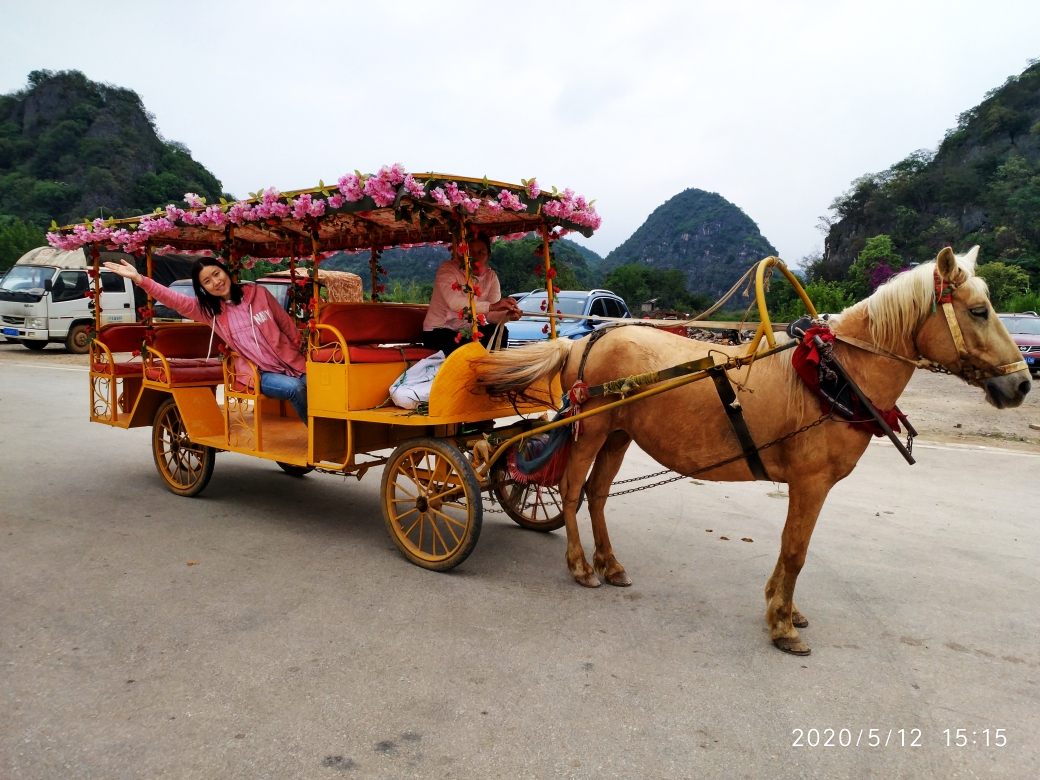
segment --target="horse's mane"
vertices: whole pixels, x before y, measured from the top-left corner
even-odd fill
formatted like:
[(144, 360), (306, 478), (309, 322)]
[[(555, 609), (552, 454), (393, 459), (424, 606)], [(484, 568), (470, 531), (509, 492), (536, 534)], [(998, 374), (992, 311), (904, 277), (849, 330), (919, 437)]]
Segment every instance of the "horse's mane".
[[(937, 262), (931, 261), (892, 277), (878, 288), (870, 297), (853, 305), (841, 313), (838, 318), (862, 312), (865, 307), (873, 342), (885, 348), (894, 349), (903, 340), (911, 338), (925, 316), (931, 314), (934, 301), (934, 273)], [(958, 271), (950, 281), (957, 286), (968, 286), (986, 293), (986, 281), (974, 275), (974, 263), (965, 262), (959, 256)]]

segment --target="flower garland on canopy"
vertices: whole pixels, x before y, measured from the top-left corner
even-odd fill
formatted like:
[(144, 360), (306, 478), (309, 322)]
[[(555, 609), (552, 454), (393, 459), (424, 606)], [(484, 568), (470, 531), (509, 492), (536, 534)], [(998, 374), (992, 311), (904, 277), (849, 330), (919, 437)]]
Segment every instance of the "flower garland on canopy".
[[(67, 231), (52, 223), (46, 238), (52, 247), (68, 251), (90, 245), (141, 256), (148, 246), (167, 248), (161, 238), (183, 225), (225, 229), (227, 238), (217, 249), (236, 278), (240, 267), (250, 268), (256, 259), (236, 256), (231, 238), (234, 225), (250, 225), (274, 229), (282, 219), (291, 217), (305, 222), (312, 236), (316, 236), (322, 218), (367, 197), (379, 208), (394, 207), (397, 218), (410, 220), (415, 213), (422, 229), (430, 225), (430, 205), (447, 210), (460, 262), (468, 263), (468, 246), (465, 240), (465, 216), (474, 214), (482, 205), (495, 214), (505, 211), (542, 214), (555, 220), (595, 230), (602, 224), (593, 202), (575, 194), (572, 189), (543, 191), (536, 178), (522, 179), (518, 191), (491, 185), (485, 177), (481, 183), (452, 181), (431, 175), (419, 181), (399, 163), (382, 166), (376, 174), (363, 174), (359, 171), (339, 177), (335, 189), (321, 181), (316, 191), (284, 194), (274, 187), (260, 190), (244, 200), (211, 204), (195, 193), (184, 194), (185, 209), (172, 204), (120, 227), (114, 218), (87, 220)], [(487, 321), (468, 306), (458, 313), (468, 324), (462, 329), (467, 338), (480, 338), (479, 327)], [(382, 248), (373, 247), (371, 261), (374, 301), (386, 288), (377, 278), (387, 272), (378, 262)], [(317, 244), (309, 272), (312, 284), (317, 279), (317, 263), (329, 254), (317, 251)], [(312, 298), (299, 313), (307, 317), (313, 329), (315, 302)], [(570, 231), (560, 225), (552, 234), (553, 241)], [(523, 237), (526, 232), (502, 236), (505, 241)], [(213, 254), (208, 250), (194, 250), (190, 254)], [(403, 204), (405, 195), (413, 202)], [(548, 281), (556, 272), (551, 268)]]

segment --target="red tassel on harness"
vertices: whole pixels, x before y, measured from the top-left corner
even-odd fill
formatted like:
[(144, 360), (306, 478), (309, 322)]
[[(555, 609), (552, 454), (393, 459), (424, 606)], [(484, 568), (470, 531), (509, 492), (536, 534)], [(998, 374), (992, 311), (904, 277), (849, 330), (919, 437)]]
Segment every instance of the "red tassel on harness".
[[(583, 403), (587, 401), (589, 397), (589, 388), (587, 384), (582, 381), (577, 381), (567, 393), (568, 406), (565, 412), (565, 416), (569, 417), (577, 415), (581, 413)], [(578, 421), (573, 424), (574, 436), (576, 439), (579, 434), (583, 432), (583, 421)]]

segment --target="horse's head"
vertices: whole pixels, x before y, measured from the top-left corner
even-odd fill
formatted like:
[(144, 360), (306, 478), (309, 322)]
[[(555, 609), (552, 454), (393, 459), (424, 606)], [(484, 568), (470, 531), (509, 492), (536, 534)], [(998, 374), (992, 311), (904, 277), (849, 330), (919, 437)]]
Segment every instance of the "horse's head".
[[(1017, 348), (990, 302), (985, 282), (973, 273), (979, 248), (977, 246), (959, 259), (950, 248), (944, 248), (939, 254), (935, 263), (925, 264), (931, 273), (933, 284), (933, 304), (925, 314), (914, 335), (914, 342), (921, 355), (971, 383), (983, 388), (988, 402), (999, 409), (1019, 406), (1031, 388), (1030, 374)], [(918, 268), (915, 272), (921, 274), (929, 273)]]

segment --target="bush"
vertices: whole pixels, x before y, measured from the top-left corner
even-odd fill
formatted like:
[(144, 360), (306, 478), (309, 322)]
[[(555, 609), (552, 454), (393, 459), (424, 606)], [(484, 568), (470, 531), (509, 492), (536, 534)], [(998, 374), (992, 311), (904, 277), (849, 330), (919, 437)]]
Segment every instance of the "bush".
[(1004, 311), (1012, 313), (1027, 312), (1033, 312), (1040, 313), (1040, 293), (1032, 293), (1028, 294), (1012, 297), (1005, 306)]
[(979, 266), (976, 270), (976, 275), (984, 279), (989, 287), (990, 300), (998, 310), (1003, 310), (1012, 299), (1021, 296), (1025, 296), (1030, 293), (1029, 274), (1023, 269), (1014, 265), (1007, 265), (1002, 262), (992, 262)]

